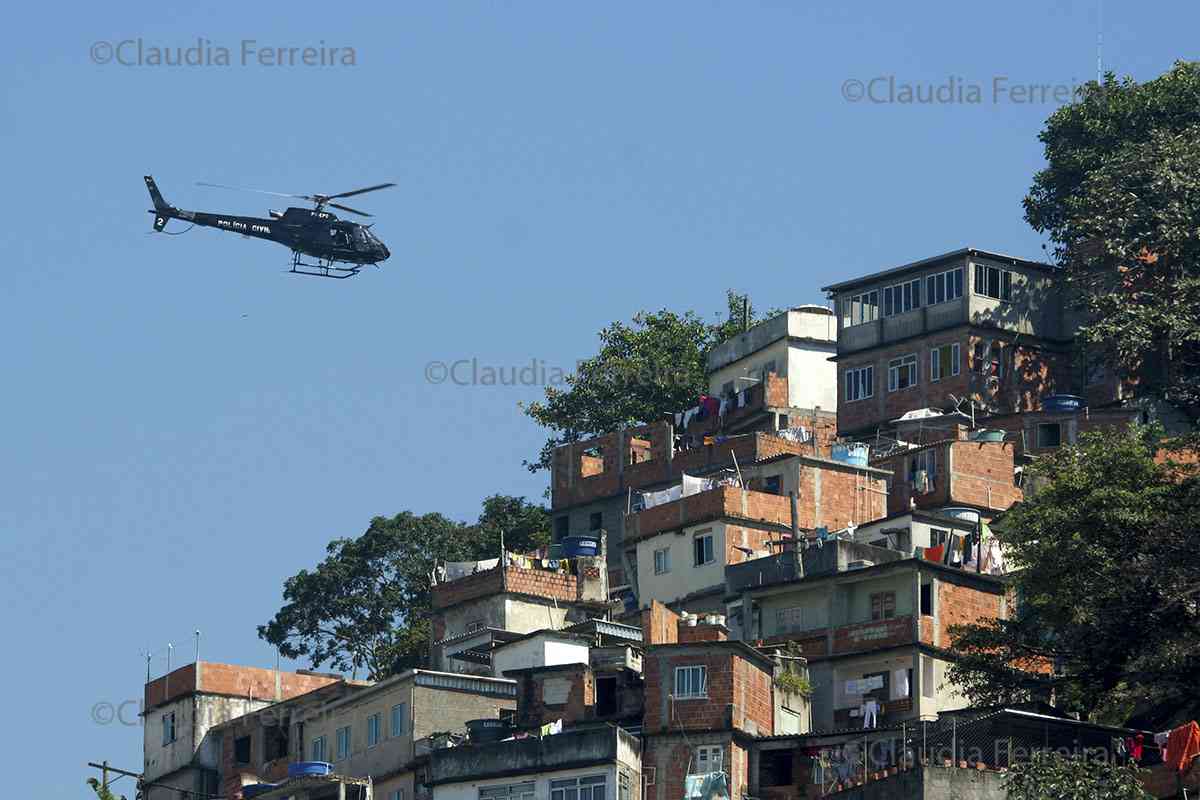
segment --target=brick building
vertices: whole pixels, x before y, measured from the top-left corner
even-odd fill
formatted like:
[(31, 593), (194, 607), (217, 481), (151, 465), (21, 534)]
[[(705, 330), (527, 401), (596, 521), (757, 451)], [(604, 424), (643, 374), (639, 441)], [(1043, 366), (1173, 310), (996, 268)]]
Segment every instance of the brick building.
[[(735, 800), (749, 794), (749, 750), (756, 737), (774, 735), (778, 718), (795, 713), (781, 706), (777, 709), (774, 677), (780, 664), (744, 643), (726, 640), (727, 630), (721, 625), (691, 625), (685, 620), (674, 643), (647, 644), (644, 663), (645, 699), (642, 765), (647, 800), (674, 800), (683, 796), (686, 776), (723, 771), (727, 776), (729, 796)], [(658, 614), (670, 614), (659, 606)]]
[[(713, 475), (732, 468), (735, 462), (742, 468), (783, 453), (812, 454), (814, 443), (789, 440), (768, 432), (750, 432), (677, 450), (674, 424), (664, 421), (617, 431), (596, 438), (563, 446), (554, 451), (551, 484), (551, 508), (556, 542), (570, 535), (606, 535), (610, 587), (629, 586), (636, 597), (637, 589), (636, 548), (624, 544), (624, 526), (635, 492), (662, 490), (679, 484), (685, 473), (692, 476)], [(832, 433), (832, 422), (825, 429)]]
[(863, 726), (862, 708), (868, 699), (877, 702), (879, 726), (966, 705), (964, 699), (944, 683), (951, 625), (1004, 616), (1008, 612), (1004, 583), (1000, 578), (910, 555), (904, 551), (837, 539), (801, 552), (803, 573), (793, 551), (728, 567), (727, 572), (728, 618), (734, 636), (768, 647), (793, 642), (807, 659), (812, 689), (813, 729), (825, 731)]
[(556, 563), (555, 568), (542, 568), (542, 559), (521, 558), (522, 566), (501, 564), (467, 575), (440, 580), (432, 588), (432, 665), (439, 670), (487, 675), (492, 674), (491, 651), (497, 645), (546, 628), (560, 628), (571, 622), (579, 622), (606, 611), (608, 607), (607, 576), (602, 555), (573, 559), (568, 573), (565, 565)]
[(292, 672), (200, 661), (184, 666), (145, 684), (143, 701), (144, 751), (143, 780), (161, 785), (147, 788), (147, 800), (177, 800), (177, 792), (168, 787), (205, 794), (217, 794), (223, 745), (219, 732), (213, 731), (224, 722), (271, 705), (341, 681), (340, 676), (303, 672)]
[(1069, 393), (1079, 384), (1073, 372), (1075, 317), (1070, 313), (1056, 267), (972, 248), (966, 248), (825, 287), (837, 307), (839, 328), (837, 363), (839, 383), (838, 424), (842, 435), (869, 435), (912, 409), (953, 407), (955, 400), (973, 400), (979, 412), (1006, 413), (1036, 409), (1042, 397), (1058, 392)]
[[(724, 567), (778, 551), (790, 541), (793, 524), (804, 531), (823, 526), (834, 530), (880, 518), (886, 514), (886, 472), (808, 455), (783, 454), (745, 466), (741, 471), (747, 490), (732, 486), (719, 486), (629, 515), (625, 522), (627, 546), (635, 546), (639, 589), (643, 601), (652, 599), (692, 611), (723, 610)], [(797, 495), (796, 518), (792, 518), (790, 494)]]
[(1004, 510), (1023, 498), (1022, 491), (1014, 483), (1014, 446), (1007, 442), (990, 442), (950, 439), (900, 451), (872, 460), (873, 465), (890, 472), (892, 476), (887, 505), (888, 515), (899, 514), (914, 508), (930, 510), (952, 506), (965, 506), (979, 509), (987, 519)]

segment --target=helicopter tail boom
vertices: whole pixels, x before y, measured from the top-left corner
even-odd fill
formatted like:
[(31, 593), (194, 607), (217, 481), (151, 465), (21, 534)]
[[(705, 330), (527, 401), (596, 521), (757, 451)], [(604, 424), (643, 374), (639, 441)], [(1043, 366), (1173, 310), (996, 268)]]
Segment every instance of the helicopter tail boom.
[(146, 185), (154, 205), (155, 220), (153, 226), (154, 232), (161, 232), (165, 226), (168, 220), (178, 215), (178, 210), (165, 201), (151, 175), (144, 176)]

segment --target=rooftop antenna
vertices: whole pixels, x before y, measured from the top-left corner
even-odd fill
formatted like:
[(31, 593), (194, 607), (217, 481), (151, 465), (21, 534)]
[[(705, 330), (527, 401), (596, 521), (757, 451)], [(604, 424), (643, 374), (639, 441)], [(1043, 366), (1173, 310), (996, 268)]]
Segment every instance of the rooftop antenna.
[(1104, 16), (1103, 0), (1098, 0), (1098, 28), (1097, 33), (1096, 78), (1098, 86), (1103, 85), (1102, 39), (1102, 35)]
[(199, 663), (201, 631), (197, 628), (194, 632), (195, 645), (194, 652), (194, 662), (198, 664)]

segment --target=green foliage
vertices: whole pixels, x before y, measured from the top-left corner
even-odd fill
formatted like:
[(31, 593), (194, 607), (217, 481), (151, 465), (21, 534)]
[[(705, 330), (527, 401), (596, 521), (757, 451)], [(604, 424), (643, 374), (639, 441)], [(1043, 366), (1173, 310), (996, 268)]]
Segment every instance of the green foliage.
[(108, 787), (103, 785), (99, 779), (93, 778), (87, 778), (87, 784), (93, 789), (97, 796), (98, 800), (126, 800), (124, 795), (119, 796), (114, 794)]
[(285, 581), (282, 608), (269, 623), (258, 627), (258, 636), (279, 648), (284, 657), (307, 659), (315, 669), (326, 663), (338, 671), (364, 671), (369, 678), (378, 679), (425, 662), (428, 648), (431, 576), (437, 560), (472, 560), (499, 556), (501, 530), (507, 550), (522, 551), (536, 548), (549, 540), (547, 511), (520, 498), (497, 495), (485, 499), (479, 520), (471, 526), (434, 513), (419, 516), (405, 511), (391, 518), (375, 517), (360, 537), (336, 539), (328, 544), (326, 558), (312, 570), (302, 570)]
[(806, 662), (797, 660), (803, 657), (803, 650), (797, 642), (787, 642), (783, 650), (783, 655), (787, 656), (783, 663), (783, 668), (774, 678), (774, 686), (782, 691), (802, 696), (808, 699), (812, 694), (812, 686), (807, 674)]
[(1090, 760), (1082, 757), (1041, 752), (1033, 754), (1032, 760), (1015, 765), (1005, 781), (1009, 800), (1150, 800), (1153, 796), (1146, 792), (1138, 782), (1136, 766), (1124, 767), (1101, 760)]
[(552, 432), (535, 462), (524, 462), (531, 471), (549, 468), (554, 447), (610, 432), (622, 425), (645, 424), (693, 404), (698, 396), (706, 390), (706, 357), (710, 349), (740, 332), (744, 324), (758, 321), (752, 306), (744, 315), (741, 296), (727, 290), (727, 318), (719, 324), (710, 324), (691, 310), (682, 314), (664, 309), (656, 312), (639, 312), (630, 324), (615, 322), (601, 330), (599, 354), (578, 363), (576, 372), (565, 379), (566, 388), (546, 387), (544, 400), (521, 406), (526, 415)]
[[(1078, 447), (1066, 447), (1031, 466), (1029, 477), (1041, 486), (1033, 497), (1013, 507), (992, 527), (1017, 571), (1012, 578), (1014, 609), (1006, 620), (952, 627), (953, 645), (960, 659), (950, 669), (950, 677), (975, 704), (1001, 704), (1054, 694), (1055, 703), (1100, 721), (1123, 722), (1136, 708), (1146, 722), (1161, 722), (1194, 714), (1200, 705), (1196, 677), (1200, 672), (1200, 552), (1195, 546), (1195, 532), (1200, 529), (1200, 480), (1194, 472), (1155, 462), (1161, 430), (1132, 427), (1125, 431), (1084, 434)], [(1056, 665), (1053, 675), (1036, 667)]]
[(1103, 85), (1089, 84), (1076, 102), (1052, 114), (1042, 135), (1048, 166), (1036, 175), (1025, 205), (1026, 220), (1038, 231), (1048, 233), (1055, 245), (1055, 257), (1065, 268), (1078, 305), (1088, 315), (1079, 337), (1093, 362), (1112, 365), (1121, 377), (1137, 376), (1142, 391), (1193, 405), (1200, 403), (1200, 224), (1200, 64), (1180, 62), (1164, 76), (1142, 84), (1109, 76)]

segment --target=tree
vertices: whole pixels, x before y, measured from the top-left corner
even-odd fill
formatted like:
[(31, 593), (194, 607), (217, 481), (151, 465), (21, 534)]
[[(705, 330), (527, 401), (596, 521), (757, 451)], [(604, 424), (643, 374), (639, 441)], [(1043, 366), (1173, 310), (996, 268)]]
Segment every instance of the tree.
[(1054, 694), (1057, 704), (1102, 721), (1123, 722), (1135, 714), (1148, 727), (1200, 712), (1200, 606), (1200, 555), (1194, 545), (1195, 531), (1200, 530), (1200, 478), (1194, 468), (1157, 461), (1161, 430), (1131, 427), (1123, 431), (1084, 434), (1078, 447), (1065, 447), (1028, 468), (1027, 481), (1039, 487), (1032, 497), (1010, 509), (992, 528), (1015, 569), (1009, 619), (952, 627), (952, 646), (958, 657), (948, 675), (975, 704), (1001, 704)]
[(706, 356), (711, 349), (756, 322), (754, 309), (732, 290), (727, 290), (727, 317), (722, 323), (710, 324), (692, 310), (681, 314), (665, 309), (655, 312), (638, 312), (629, 324), (617, 321), (599, 331), (601, 346), (597, 355), (579, 362), (575, 373), (565, 378), (566, 388), (546, 387), (544, 400), (521, 406), (525, 414), (552, 432), (535, 461), (524, 462), (531, 472), (549, 467), (555, 446), (607, 433), (623, 425), (642, 424), (662, 418), (665, 413), (693, 405), (697, 397), (706, 390)]
[(479, 520), (471, 526), (434, 513), (419, 516), (409, 512), (373, 519), (361, 537), (336, 539), (327, 546), (325, 559), (312, 571), (303, 570), (284, 581), (283, 606), (271, 621), (258, 627), (258, 635), (290, 658), (306, 658), (315, 669), (326, 663), (340, 671), (364, 671), (373, 680), (424, 663), (428, 648), (431, 601), (431, 575), (438, 560), (474, 560), (499, 556), (501, 530), (508, 550), (520, 551), (535, 548), (549, 540), (547, 510), (522, 498), (495, 495), (485, 499)]
[(98, 800), (126, 800), (125, 796), (121, 795), (116, 795), (109, 789), (107, 785), (102, 784), (101, 781), (93, 777), (86, 780), (87, 784), (93, 789), (97, 796)]
[(1103, 84), (1088, 84), (1075, 102), (1056, 111), (1041, 134), (1048, 166), (1037, 174), (1024, 204), (1026, 220), (1055, 243), (1055, 257), (1064, 268), (1077, 305), (1086, 317), (1079, 336), (1093, 363), (1113, 365), (1121, 378), (1136, 379), (1142, 392), (1196, 406), (1200, 401), (1200, 216), (1200, 64), (1180, 62), (1165, 75), (1143, 84), (1108, 76)]
[(1102, 759), (1091, 760), (1081, 756), (1066, 756), (1050, 752), (1036, 752), (1029, 761), (1016, 764), (1004, 782), (1009, 800), (1150, 800), (1154, 797), (1139, 784), (1136, 766), (1120, 766)]

